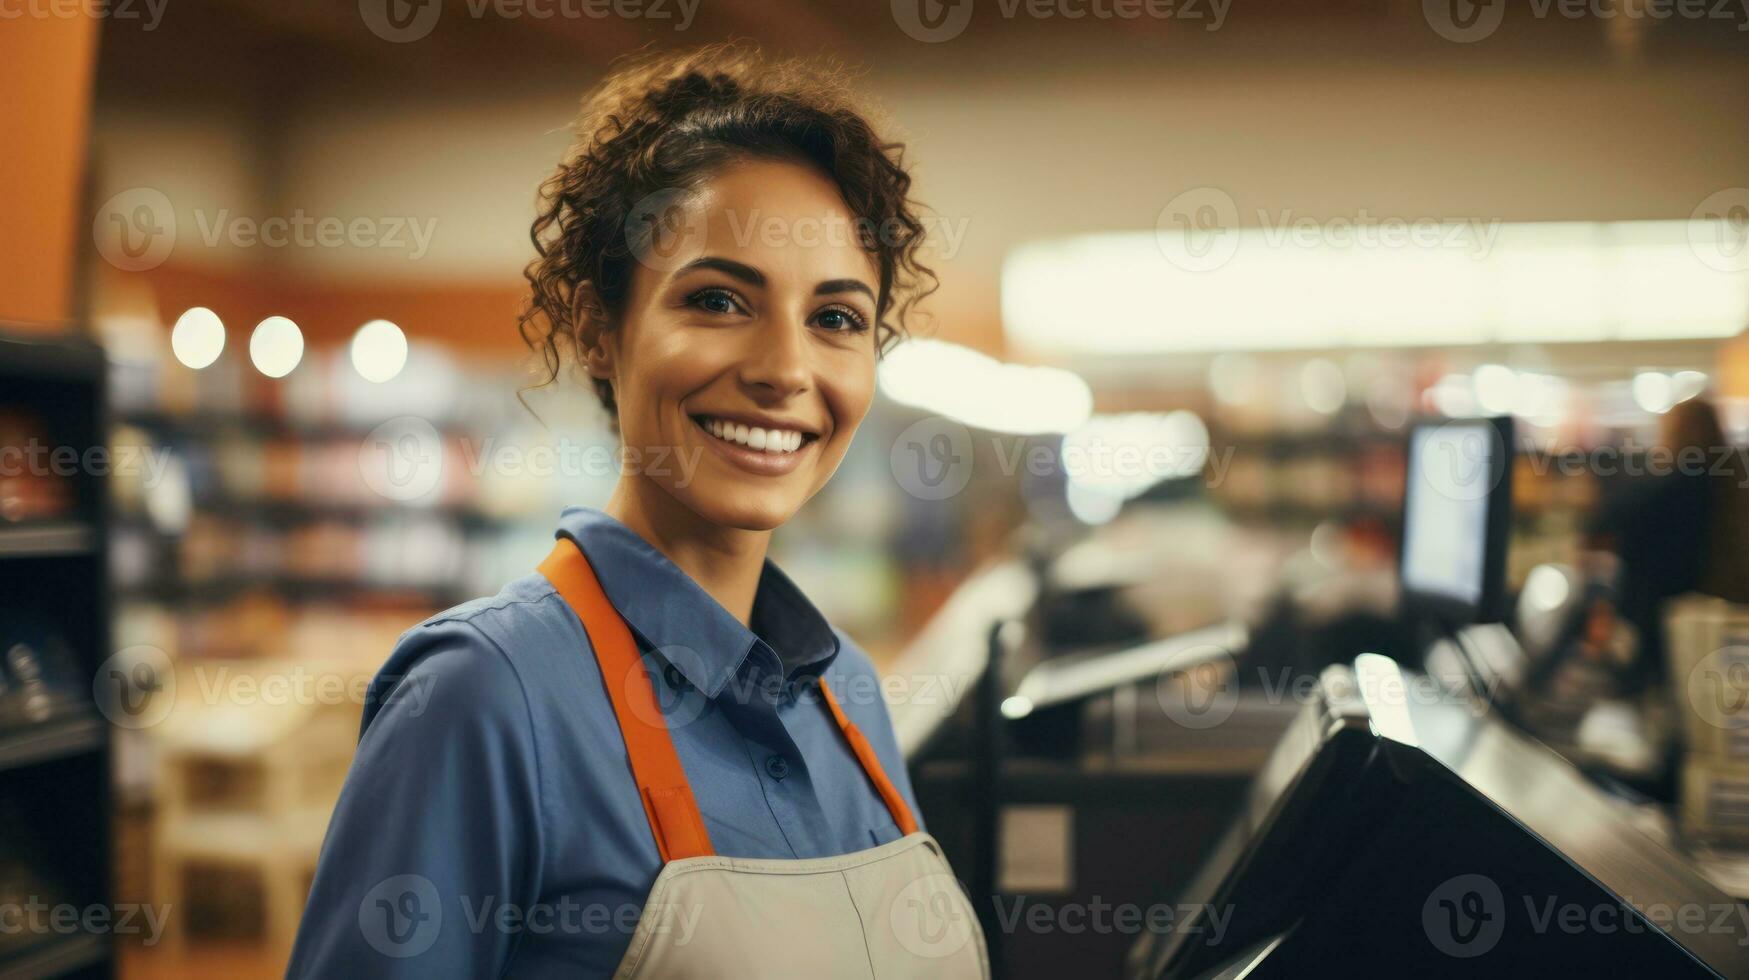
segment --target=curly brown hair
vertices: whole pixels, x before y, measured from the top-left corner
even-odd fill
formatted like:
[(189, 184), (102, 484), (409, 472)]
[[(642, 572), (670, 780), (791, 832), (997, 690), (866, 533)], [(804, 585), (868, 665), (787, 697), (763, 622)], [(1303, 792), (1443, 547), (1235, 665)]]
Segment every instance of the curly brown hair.
[[(678, 52), (632, 55), (585, 96), (573, 144), (555, 173), (542, 184), (531, 235), (538, 257), (524, 269), (531, 291), (517, 324), (523, 340), (539, 358), (544, 376), (530, 387), (539, 388), (558, 380), (567, 351), (574, 357), (581, 351), (583, 316), (613, 328), (623, 311), (637, 263), (629, 224), (652, 195), (692, 189), (727, 164), (748, 159), (790, 160), (817, 168), (836, 183), (856, 221), (859, 244), (877, 260), (879, 272), (875, 335), (877, 354), (884, 354), (909, 331), (916, 304), (937, 288), (936, 274), (919, 257), (927, 238), (904, 159), (904, 143), (883, 140), (869, 120), (874, 114), (851, 95), (845, 71), (835, 63), (806, 59), (770, 60), (752, 45), (724, 42)], [(592, 379), (604, 409), (617, 422), (617, 409), (610, 381)]]

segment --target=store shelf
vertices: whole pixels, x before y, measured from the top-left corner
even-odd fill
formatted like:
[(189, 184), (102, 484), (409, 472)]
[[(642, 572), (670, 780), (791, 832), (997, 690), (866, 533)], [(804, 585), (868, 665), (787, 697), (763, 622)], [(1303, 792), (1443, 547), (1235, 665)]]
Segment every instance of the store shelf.
[[(205, 440), (228, 434), (246, 435), (257, 438), (279, 437), (303, 441), (360, 440), (372, 434), (388, 419), (353, 421), (330, 419), (302, 419), (259, 411), (232, 411), (203, 410), (185, 413), (142, 411), (127, 411), (117, 414), (116, 423), (184, 438)], [(460, 437), (469, 431), (446, 419), (426, 419), (440, 435)]]
[(494, 526), (504, 522), (503, 518), (465, 504), (414, 505), (385, 499), (365, 502), (294, 498), (266, 499), (221, 498), (200, 501), (195, 508), (200, 514), (260, 524), (282, 524), (326, 520), (360, 523), (372, 520), (411, 518), (427, 518), (472, 526)]
[[(54, 648), (42, 681), (58, 694), (62, 683), (92, 678), (112, 651), (104, 517), (109, 499), (107, 468), (83, 464), (31, 474), (25, 500), (56, 509), (40, 518), (0, 524), (0, 616), (8, 625), (0, 650), (20, 641)], [(39, 721), (0, 728), (0, 810), (6, 814), (0, 849), (7, 858), (28, 858), (30, 876), (81, 907), (111, 907), (108, 748), (111, 728), (93, 706)], [(0, 412), (25, 420), (8, 431), (87, 461), (108, 445), (106, 401), (109, 361), (86, 334), (68, 331), (32, 336), (12, 335), (0, 321)], [(0, 955), (0, 978), (109, 975), (113, 956), (111, 935), (52, 931), (9, 936)]]
[(269, 592), (280, 599), (296, 602), (332, 601), (350, 599), (408, 599), (444, 607), (476, 597), (453, 584), (380, 582), (350, 578), (325, 578), (279, 575), (238, 574), (199, 582), (174, 582), (129, 583), (119, 586), (118, 597), (124, 600), (173, 603), (189, 606), (228, 602), (252, 591)]
[(0, 959), (0, 980), (21, 980), (65, 975), (104, 962), (111, 954), (111, 944), (107, 937), (82, 934), (57, 938)]
[(16, 379), (64, 381), (76, 381), (94, 384), (103, 380), (106, 362), (101, 349), (85, 340), (62, 337), (49, 337), (38, 339), (9, 331), (11, 325), (0, 320), (0, 379)]
[(53, 720), (21, 729), (0, 732), (0, 771), (67, 757), (100, 749), (105, 743), (104, 722), (94, 715)]
[(13, 525), (0, 525), (0, 559), (31, 557), (53, 557), (92, 554), (97, 546), (98, 535), (91, 525), (74, 520)]

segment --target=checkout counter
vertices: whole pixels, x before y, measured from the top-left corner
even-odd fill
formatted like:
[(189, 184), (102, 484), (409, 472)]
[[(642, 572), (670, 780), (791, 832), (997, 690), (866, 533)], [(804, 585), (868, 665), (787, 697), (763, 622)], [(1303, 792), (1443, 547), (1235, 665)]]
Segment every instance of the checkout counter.
[(1609, 970), (1632, 976), (1749, 977), (1749, 909), (1711, 883), (1672, 847), (1643, 832), (1634, 808), (1515, 724), (1510, 684), (1527, 671), (1501, 616), (1513, 437), (1508, 419), (1421, 426), (1411, 436), (1399, 576), (1409, 647), (1392, 657), (1366, 652), (1303, 677), (1290, 693), (1243, 683), (1264, 639), (1235, 624), (1216, 625), (1164, 641), (1131, 643), (1095, 636), (1090, 648), (1051, 655), (1038, 617), (1047, 589), (1015, 590), (1022, 568), (992, 569), (981, 605), (975, 580), (936, 626), (935, 643), (980, 650), (977, 679), (954, 709), (931, 718), (895, 711), (923, 811), (979, 908), (997, 977), (1111, 976), (1221, 979), (1318, 976), (1545, 976)]
[(1405, 696), (1415, 683), (1387, 658), (1364, 654), (1353, 667), (1332, 667), (1256, 782), (1245, 809), (1182, 900), (1198, 914), (1168, 933), (1150, 934), (1132, 949), (1129, 976), (1156, 978), (1344, 976), (1523, 977), (1600, 973), (1665, 977), (1749, 977), (1749, 912), (1633, 824), (1627, 806), (1606, 796), (1559, 756), (1469, 704)]

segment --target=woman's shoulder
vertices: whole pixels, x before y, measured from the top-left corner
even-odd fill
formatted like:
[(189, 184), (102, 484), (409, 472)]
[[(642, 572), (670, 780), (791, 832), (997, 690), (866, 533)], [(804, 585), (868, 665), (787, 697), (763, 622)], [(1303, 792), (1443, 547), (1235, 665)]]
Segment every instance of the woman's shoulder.
[(545, 578), (533, 574), (514, 580), (496, 595), (473, 599), (436, 613), (403, 632), (372, 682), (363, 720), (366, 728), (382, 709), (400, 699), (416, 709), (435, 704), (463, 704), (470, 713), (497, 713), (527, 717), (529, 690), (540, 690), (539, 679), (528, 676), (543, 649), (552, 648), (554, 636), (568, 636), (564, 621), (569, 612)]

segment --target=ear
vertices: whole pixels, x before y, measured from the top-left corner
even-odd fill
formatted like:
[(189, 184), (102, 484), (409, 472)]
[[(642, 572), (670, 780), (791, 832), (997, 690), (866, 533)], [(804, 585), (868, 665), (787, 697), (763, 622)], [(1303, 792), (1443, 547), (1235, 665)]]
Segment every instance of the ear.
[(574, 289), (571, 311), (575, 332), (577, 353), (580, 363), (592, 378), (612, 380), (614, 373), (614, 354), (607, 317), (592, 288), (585, 284)]

